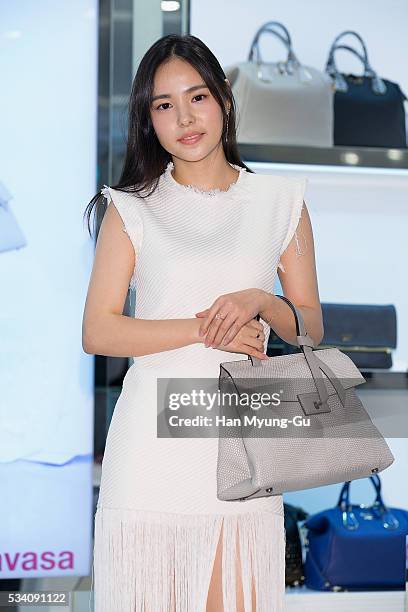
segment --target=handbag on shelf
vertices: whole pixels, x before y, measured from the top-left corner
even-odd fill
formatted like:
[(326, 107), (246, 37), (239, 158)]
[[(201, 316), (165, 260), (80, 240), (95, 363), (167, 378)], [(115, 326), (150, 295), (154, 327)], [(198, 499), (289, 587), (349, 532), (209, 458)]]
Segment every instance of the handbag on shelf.
[(294, 506), (284, 502), (284, 521), (286, 545), (285, 548), (285, 586), (299, 586), (303, 584), (304, 580), (304, 572), (303, 561), (302, 544), (298, 525), (298, 521), (303, 521), (309, 516), (302, 508)]
[(381, 494), (381, 481), (377, 475), (369, 477), (376, 491), (376, 499), (372, 506), (350, 503), (349, 498), (350, 481), (344, 483), (336, 506), (308, 517), (303, 525), (307, 534), (305, 540), (306, 555), (304, 567), (305, 585), (310, 589), (326, 591), (344, 591), (405, 589), (405, 544), (408, 533), (408, 512), (404, 509), (386, 507)]
[[(406, 121), (404, 102), (408, 99), (397, 83), (380, 77), (371, 67), (366, 46), (361, 36), (356, 31), (346, 30), (338, 35), (330, 48), (325, 70), (332, 80), (335, 89), (334, 100), (334, 130), (333, 135), (334, 145), (370, 147), (407, 148)], [(362, 61), (364, 68), (364, 73), (360, 75), (340, 73), (336, 63), (335, 54), (338, 49), (344, 49), (352, 52)], [(357, 38), (361, 45), (363, 52), (362, 56), (348, 46), (338, 44), (339, 39), (347, 35), (351, 35)]]
[[(313, 340), (307, 333), (301, 313), (285, 296), (277, 295), (289, 305), (295, 315), (297, 340), (301, 350), (298, 354), (275, 356), (263, 361), (248, 354), (248, 359), (221, 363), (218, 384), (222, 399), (220, 406), (226, 427), (218, 429), (217, 486), (217, 498), (224, 501), (243, 501), (362, 478), (381, 471), (393, 464), (394, 458), (383, 436), (375, 426), (356, 393), (355, 387), (366, 381), (351, 359), (337, 348), (314, 350)], [(252, 394), (266, 393), (268, 397), (275, 397), (276, 388), (283, 397), (276, 406), (272, 401), (261, 407), (252, 408)], [(269, 436), (261, 435), (258, 419), (266, 419)], [(281, 428), (270, 427), (271, 423), (282, 422), (283, 435), (270, 432)], [(241, 396), (251, 397), (249, 409), (246, 400), (240, 405)], [(226, 406), (224, 396), (237, 398)], [(293, 423), (288, 435), (285, 425)]]
[(360, 369), (369, 369), (373, 368), (390, 369), (392, 365), (392, 351), (397, 345), (397, 325), (396, 310), (394, 304), (379, 305), (359, 304), (321, 303), (324, 328), (324, 336), (319, 346), (323, 348), (330, 346), (335, 346), (341, 349), (355, 364)]
[[(247, 61), (237, 63), (224, 68), (224, 72), (230, 83), (237, 106), (237, 143), (330, 147), (333, 143), (333, 101), (334, 93), (331, 81), (327, 74), (312, 67), (301, 64), (294, 52), (291, 37), (286, 27), (280, 22), (272, 21), (266, 23), (259, 28), (252, 41)], [(266, 33), (272, 35), (283, 43), (287, 54), (286, 61), (266, 62), (262, 60), (259, 47), (259, 38)]]

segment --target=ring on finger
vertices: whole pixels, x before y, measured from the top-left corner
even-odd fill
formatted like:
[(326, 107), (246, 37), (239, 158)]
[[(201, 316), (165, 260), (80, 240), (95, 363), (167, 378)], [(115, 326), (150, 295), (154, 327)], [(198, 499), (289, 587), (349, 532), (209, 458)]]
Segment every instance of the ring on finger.
[(226, 315), (222, 315), (221, 313), (216, 313), (215, 317), (216, 319), (220, 319), (224, 320), (226, 317)]

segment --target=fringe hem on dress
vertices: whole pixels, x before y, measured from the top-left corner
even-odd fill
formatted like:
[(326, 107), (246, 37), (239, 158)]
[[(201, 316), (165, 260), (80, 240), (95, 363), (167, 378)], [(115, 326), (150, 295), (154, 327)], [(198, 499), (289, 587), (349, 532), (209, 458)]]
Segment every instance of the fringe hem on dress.
[(253, 512), (234, 514), (184, 514), (103, 507), (98, 507), (95, 516), (95, 532), (92, 583), (95, 579), (94, 594), (94, 612), (206, 612), (207, 597), (220, 533), (223, 526), (222, 553), (222, 581), (224, 612), (237, 612), (236, 601), (236, 579), (237, 533), (238, 538), (245, 612), (252, 612), (252, 575), (256, 594), (256, 612), (281, 612), (284, 608), (285, 578), (285, 540), (284, 519), (282, 515), (270, 512)]

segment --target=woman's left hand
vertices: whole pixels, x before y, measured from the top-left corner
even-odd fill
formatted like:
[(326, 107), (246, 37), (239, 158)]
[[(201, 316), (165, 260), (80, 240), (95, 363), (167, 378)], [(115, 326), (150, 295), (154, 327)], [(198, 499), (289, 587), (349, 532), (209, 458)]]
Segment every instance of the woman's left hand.
[(215, 348), (221, 344), (225, 345), (231, 342), (242, 326), (258, 315), (264, 304), (264, 292), (256, 287), (223, 295), (216, 299), (211, 307), (197, 313), (195, 316), (200, 317), (206, 317), (206, 321), (200, 326), (199, 335), (202, 336), (207, 335), (205, 342), (205, 346), (211, 346)]

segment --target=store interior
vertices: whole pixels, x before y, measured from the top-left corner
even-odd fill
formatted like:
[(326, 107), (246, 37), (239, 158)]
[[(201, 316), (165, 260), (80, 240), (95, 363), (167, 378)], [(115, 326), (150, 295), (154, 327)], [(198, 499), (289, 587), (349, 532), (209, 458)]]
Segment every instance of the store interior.
[[(8, 500), (0, 514), (7, 528), (5, 550), (29, 550), (38, 544), (32, 536), (41, 513), (41, 533), (51, 524), (50, 545), (56, 534), (68, 529), (73, 550), (78, 550), (79, 564), (70, 572), (0, 568), (0, 591), (69, 591), (71, 610), (84, 612), (92, 609), (92, 532), (107, 432), (131, 359), (82, 354), (79, 327), (85, 292), (92, 265), (94, 243), (81, 223), (81, 215), (89, 199), (104, 185), (115, 184), (121, 171), (126, 143), (127, 102), (140, 58), (154, 41), (167, 33), (192, 34), (202, 39), (217, 56), (232, 85), (239, 111), (238, 145), (243, 160), (252, 171), (309, 179), (305, 197), (313, 227), (320, 297), (327, 324), (322, 345), (339, 347), (355, 362), (366, 381), (356, 392), (395, 456), (395, 462), (374, 480), (367, 478), (350, 483), (350, 500), (371, 525), (385, 519), (371, 510), (379, 490), (386, 511), (403, 510), (408, 518), (408, 290), (406, 280), (408, 213), (408, 73), (406, 69), (408, 5), (402, 0), (329, 3), (317, 0), (305, 4), (295, 0), (272, 4), (266, 0), (224, 2), (125, 0), (28, 1), (0, 8), (0, 19), (4, 25), (5, 50), (0, 61), (6, 83), (3, 116), (17, 111), (19, 126), (5, 126), (0, 199), (9, 206), (23, 233), (13, 235), (21, 243), (5, 248), (0, 268), (13, 295), (6, 302), (5, 318), (16, 326), (20, 316), (26, 327), (7, 335), (8, 356), (1, 359), (3, 373), (13, 362), (13, 371), (5, 376), (3, 388), (13, 388), (31, 363), (34, 369), (25, 394), (6, 393), (3, 417), (18, 412), (17, 401), (28, 402), (42, 372), (51, 367), (35, 397), (32, 428), (43, 398), (53, 396), (47, 419), (48, 435), (34, 446), (26, 440), (14, 454), (10, 432), (26, 425), (28, 412), (9, 424), (0, 436), (0, 474)], [(288, 524), (286, 607), (287, 611), (400, 612), (407, 609), (407, 545), (404, 538), (404, 559), (392, 557), (398, 580), (354, 588), (307, 588), (305, 570), (310, 534), (305, 524), (308, 518), (337, 507), (342, 483), (284, 494)], [(42, 273), (26, 275), (30, 259), (28, 234), (59, 248), (54, 262), (40, 244), (33, 246)], [(38, 502), (30, 487), (37, 469), (47, 470), (43, 485), (53, 491), (52, 503)], [(32, 313), (39, 313), (33, 330), (26, 303), (21, 304), (21, 279), (24, 275), (33, 296)], [(271, 356), (293, 352), (293, 348), (271, 333), (267, 353)], [(12, 520), (29, 491), (35, 511)], [(62, 354), (71, 375), (68, 382), (52, 367)], [(138, 296), (130, 288), (123, 313), (133, 314)], [(40, 312), (46, 299), (54, 314), (49, 325)], [(28, 333), (31, 339), (21, 360), (17, 343)], [(64, 510), (54, 522), (48, 516), (55, 512), (58, 495)], [(57, 419), (51, 411), (55, 402), (64, 407)], [(362, 552), (359, 564), (367, 566), (372, 561)], [(56, 279), (44, 298), (49, 275)], [(34, 215), (46, 200), (45, 215)], [(283, 293), (278, 278), (273, 292)], [(27, 118), (27, 101), (31, 101), (31, 115)], [(284, 92), (275, 109), (272, 101)], [(71, 274), (73, 257), (78, 275)], [(258, 72), (248, 65), (258, 60)], [(38, 352), (46, 339), (49, 349)], [(64, 213), (55, 215), (56, 203)], [(362, 116), (353, 124), (354, 112)], [(379, 571), (374, 561), (371, 575)], [(279, 116), (277, 127), (270, 118)], [(356, 89), (366, 87), (362, 97)], [(33, 609), (20, 604), (20, 611)], [(43, 606), (50, 612), (58, 607)]]

